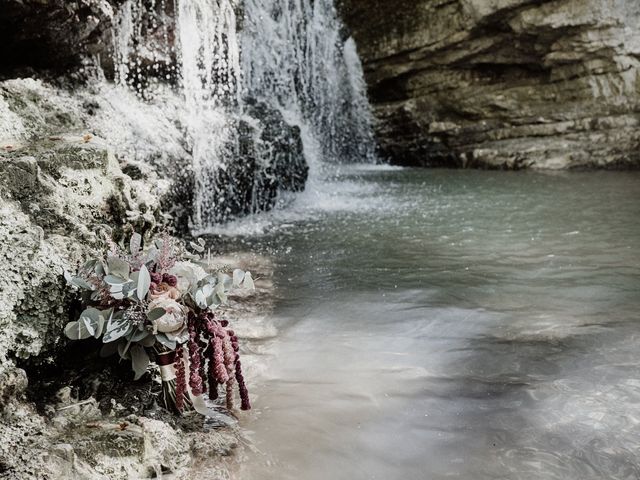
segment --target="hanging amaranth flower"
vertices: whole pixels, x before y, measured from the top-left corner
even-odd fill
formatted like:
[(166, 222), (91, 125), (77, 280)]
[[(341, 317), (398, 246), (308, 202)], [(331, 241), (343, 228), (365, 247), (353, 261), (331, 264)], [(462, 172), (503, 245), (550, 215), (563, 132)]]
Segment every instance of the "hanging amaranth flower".
[(185, 396), (187, 392), (187, 386), (185, 368), (183, 354), (183, 349), (182, 345), (178, 345), (176, 349), (175, 365), (174, 365), (176, 372), (176, 399), (175, 401), (178, 411), (182, 412), (184, 408)]

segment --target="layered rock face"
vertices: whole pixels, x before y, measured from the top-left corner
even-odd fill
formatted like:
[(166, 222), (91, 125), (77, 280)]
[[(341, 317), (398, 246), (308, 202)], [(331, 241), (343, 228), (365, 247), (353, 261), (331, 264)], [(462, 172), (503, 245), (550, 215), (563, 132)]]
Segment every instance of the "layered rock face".
[(390, 2), (383, 0), (340, 0), (340, 10), (358, 45), (377, 122), (377, 132), (382, 154), (398, 164), (409, 165), (505, 168), (640, 167), (640, 3), (634, 0), (401, 0)]

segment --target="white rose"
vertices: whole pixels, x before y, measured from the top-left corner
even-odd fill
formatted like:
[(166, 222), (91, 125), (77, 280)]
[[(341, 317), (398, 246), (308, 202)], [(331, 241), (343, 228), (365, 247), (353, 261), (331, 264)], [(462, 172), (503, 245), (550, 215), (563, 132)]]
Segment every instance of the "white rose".
[(166, 297), (162, 297), (154, 300), (149, 303), (149, 311), (159, 308), (164, 309), (166, 313), (159, 318), (153, 321), (154, 328), (154, 332), (161, 332), (165, 333), (170, 332), (174, 332), (182, 328), (184, 324), (186, 316), (185, 308), (174, 300)]
[(185, 293), (189, 291), (193, 287), (201, 280), (207, 276), (206, 271), (200, 266), (191, 262), (183, 261), (185, 262), (177, 262), (168, 273), (177, 277), (177, 287), (180, 292)]

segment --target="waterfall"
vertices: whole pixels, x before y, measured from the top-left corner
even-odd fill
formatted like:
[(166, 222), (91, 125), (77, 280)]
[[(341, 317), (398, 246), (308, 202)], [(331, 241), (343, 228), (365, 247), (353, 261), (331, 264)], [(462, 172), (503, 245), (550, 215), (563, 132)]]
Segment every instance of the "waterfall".
[(310, 167), (312, 177), (319, 175), (318, 164), (329, 163), (373, 161), (374, 146), (370, 115), (360, 63), (352, 40), (341, 37), (342, 27), (332, 0), (155, 0), (127, 0), (120, 8), (115, 24), (113, 56), (115, 81), (125, 88), (131, 89), (144, 101), (152, 100), (159, 85), (171, 85), (184, 100), (174, 117), (184, 132), (184, 141), (192, 158), (193, 182), (191, 224), (193, 229), (201, 231), (235, 216), (263, 211), (273, 207), (281, 190), (303, 190)]
[(245, 19), (242, 39), (244, 86), (247, 95), (270, 103), (308, 126), (320, 149), (321, 162), (373, 161), (374, 145), (369, 106), (366, 97), (362, 69), (352, 38), (345, 41), (341, 38), (342, 27), (332, 0), (245, 0)]
[(228, 207), (219, 205), (225, 195), (220, 190), (231, 186), (221, 184), (219, 173), (227, 168), (228, 161), (236, 154), (230, 146), (236, 126), (232, 113), (237, 107), (241, 73), (240, 68), (240, 55), (236, 29), (236, 17), (233, 4), (228, 0), (177, 0), (177, 31), (179, 38), (178, 61), (181, 67), (181, 80), (185, 98), (187, 115), (186, 126), (193, 157), (193, 170), (195, 177), (194, 208), (192, 222), (196, 229), (207, 227), (219, 217), (225, 218), (223, 210)]

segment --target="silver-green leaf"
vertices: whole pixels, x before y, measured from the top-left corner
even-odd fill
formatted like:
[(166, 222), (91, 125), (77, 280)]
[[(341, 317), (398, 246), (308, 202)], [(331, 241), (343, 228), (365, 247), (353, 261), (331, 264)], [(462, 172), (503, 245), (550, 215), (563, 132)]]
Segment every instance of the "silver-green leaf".
[(107, 261), (110, 276), (111, 275), (123, 278), (128, 279), (130, 270), (128, 263), (121, 259), (117, 257), (109, 257)]
[(138, 344), (135, 344), (130, 347), (130, 352), (132, 364), (132, 368), (135, 374), (134, 380), (137, 380), (145, 373), (150, 362), (148, 354), (142, 346)]
[(163, 333), (159, 333), (156, 337), (157, 341), (163, 345), (171, 350), (175, 350), (176, 346), (176, 342), (175, 339), (171, 340)]
[(239, 269), (235, 269), (233, 272), (233, 286), (238, 288), (241, 284), (245, 276), (245, 272), (243, 270)]
[(244, 276), (243, 285), (244, 288), (251, 290), (255, 290), (255, 285), (252, 277), (251, 272), (247, 271)]
[(115, 275), (110, 274), (110, 275), (105, 276), (103, 280), (104, 282), (110, 285), (122, 285), (130, 281), (126, 279)]
[(131, 237), (129, 246), (131, 255), (136, 255), (140, 250), (142, 242), (142, 238), (140, 234), (137, 233), (133, 233)]
[(139, 272), (137, 286), (137, 290), (136, 295), (141, 301), (145, 299), (149, 290), (151, 282), (151, 278), (148, 270), (146, 266), (143, 264)]
[(85, 328), (90, 334), (96, 338), (98, 338), (101, 336), (105, 323), (105, 319), (101, 311), (95, 308), (88, 308), (82, 312), (80, 316), (79, 322), (84, 324)]
[(92, 335), (87, 329), (83, 322), (73, 321), (75, 322), (69, 322), (65, 327), (64, 332), (67, 337), (73, 340), (79, 340), (86, 339), (92, 336)]
[(148, 313), (147, 316), (150, 321), (154, 321), (160, 318), (166, 314), (166, 310), (162, 308), (158, 307), (159, 308), (155, 308)]
[(133, 330), (133, 326), (131, 324), (129, 320), (122, 317), (112, 317), (109, 321), (106, 327), (106, 330), (103, 337), (103, 343), (108, 343), (116, 340), (128, 334)]

